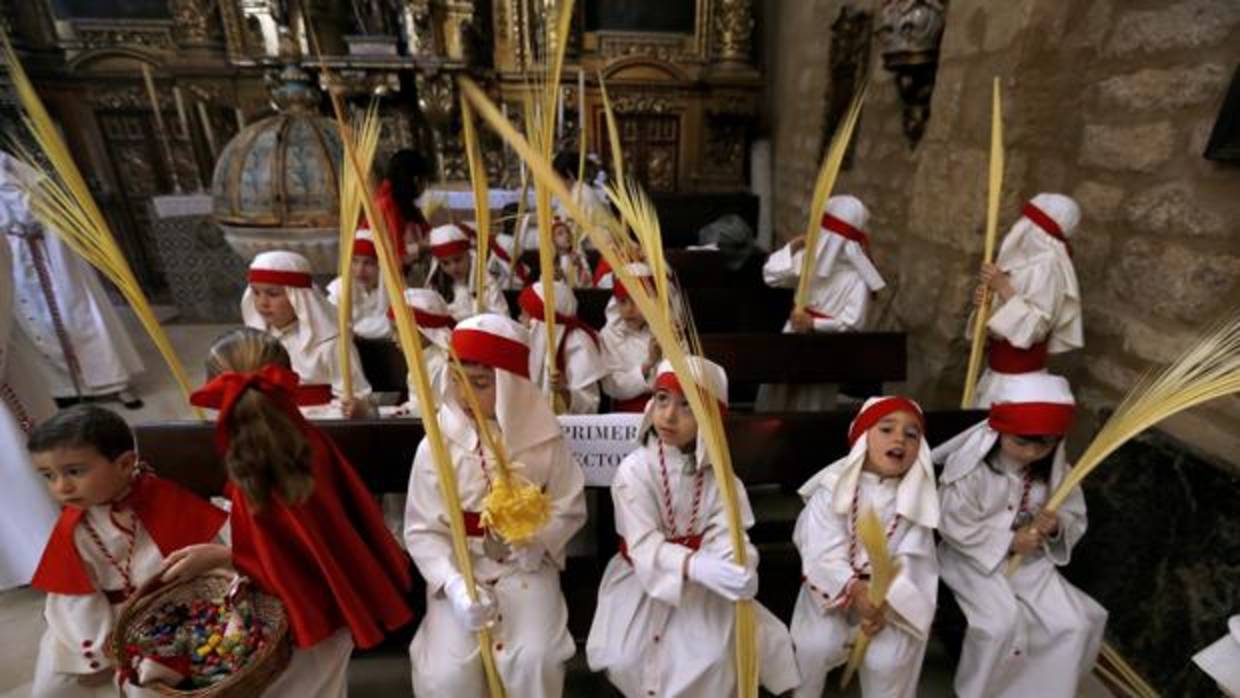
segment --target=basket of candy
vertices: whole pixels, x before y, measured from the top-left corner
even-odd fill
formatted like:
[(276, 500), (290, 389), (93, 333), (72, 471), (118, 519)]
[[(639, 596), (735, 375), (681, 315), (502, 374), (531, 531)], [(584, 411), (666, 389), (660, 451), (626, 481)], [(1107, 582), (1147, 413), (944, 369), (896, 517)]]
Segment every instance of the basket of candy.
[(279, 600), (252, 587), (246, 579), (226, 572), (213, 572), (163, 587), (143, 587), (120, 612), (109, 645), (122, 678), (159, 695), (200, 698), (236, 698), (259, 695), (285, 669), (291, 654), (291, 642), (284, 610)]

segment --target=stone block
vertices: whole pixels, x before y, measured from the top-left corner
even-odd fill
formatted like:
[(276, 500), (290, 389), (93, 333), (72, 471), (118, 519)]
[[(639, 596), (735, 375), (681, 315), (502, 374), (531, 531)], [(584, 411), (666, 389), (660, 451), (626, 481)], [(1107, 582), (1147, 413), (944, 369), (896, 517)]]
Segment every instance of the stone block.
[(927, 126), (926, 138), (949, 138), (954, 131), (961, 108), (961, 97), (965, 79), (965, 69), (963, 65), (955, 64), (942, 67), (936, 77), (934, 92), (932, 99), (930, 117)]
[(1125, 395), (1140, 379), (1141, 374), (1119, 363), (1108, 356), (1098, 355), (1086, 360), (1086, 370), (1091, 377), (1106, 386)]
[(1000, 7), (988, 8), (986, 27), (983, 43), (983, 50), (989, 52), (998, 51), (1010, 47), (1021, 33), (1029, 26), (1035, 4), (1034, 0), (1006, 0)]
[(1097, 86), (1100, 101), (1104, 107), (1138, 111), (1166, 111), (1204, 103), (1217, 101), (1221, 96), (1231, 76), (1231, 70), (1217, 63), (1206, 63), (1201, 65), (1161, 69), (1149, 68), (1103, 80)]
[(1072, 195), (1082, 209), (1082, 225), (1087, 226), (1092, 222), (1112, 222), (1120, 218), (1120, 208), (1125, 196), (1124, 190), (1119, 187), (1095, 181), (1085, 181), (1077, 186)]
[(1195, 327), (1208, 323), (1225, 312), (1233, 310), (1240, 295), (1240, 257), (1226, 254), (1205, 254), (1159, 239), (1132, 238), (1126, 241), (1114, 257), (1107, 275), (1107, 291), (1116, 298), (1124, 300), (1133, 311), (1179, 321)]
[(987, 11), (984, 5), (975, 0), (958, 0), (949, 10), (943, 36), (940, 45), (940, 54), (943, 60), (959, 57), (972, 56), (980, 50), (986, 31)]
[(1195, 188), (1184, 182), (1175, 181), (1153, 187), (1132, 196), (1124, 209), (1125, 219), (1137, 231), (1160, 237), (1185, 237), (1220, 236), (1230, 231), (1227, 222), (1216, 208), (1199, 199)]
[(1181, 0), (1157, 9), (1129, 11), (1121, 15), (1111, 35), (1107, 50), (1110, 55), (1123, 56), (1141, 52), (1155, 52), (1173, 49), (1196, 48), (1217, 44), (1226, 38), (1233, 27), (1240, 23), (1240, 3), (1233, 0)]
[[(1106, 36), (1107, 32), (1112, 26), (1113, 5), (1111, 0), (1092, 0), (1086, 4), (1088, 8), (1083, 18), (1078, 21), (1067, 22), (1063, 45), (1070, 48), (1088, 48), (1101, 46)], [(1075, 9), (1081, 5), (1073, 3)]]
[(1151, 172), (1169, 159), (1175, 150), (1176, 130), (1170, 122), (1162, 121), (1156, 123), (1133, 126), (1121, 126), (1102, 124), (1086, 125), (1079, 164), (1121, 171)]

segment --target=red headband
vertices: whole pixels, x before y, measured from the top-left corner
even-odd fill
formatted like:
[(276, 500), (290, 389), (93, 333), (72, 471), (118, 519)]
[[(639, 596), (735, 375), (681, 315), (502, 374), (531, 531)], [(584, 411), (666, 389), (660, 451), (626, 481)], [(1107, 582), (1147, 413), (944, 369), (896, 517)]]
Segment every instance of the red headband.
[[(413, 306), (405, 306), (411, 311), (417, 323), (420, 328), (436, 329), (441, 328), (453, 328), (456, 323), (455, 319), (449, 315), (442, 315), (424, 311)], [(387, 317), (391, 320), (395, 320), (394, 308), (389, 307), (387, 311)]]
[[(660, 389), (671, 391), (684, 395), (685, 393), (677, 375), (673, 372), (666, 372), (658, 375), (653, 386), (656, 391)], [(726, 416), (728, 409), (726, 397), (722, 398), (715, 396), (708, 390), (705, 391), (716, 399), (720, 407), (721, 414)]]
[(312, 284), (312, 279), (309, 273), (302, 272), (251, 268), (248, 272), (248, 280), (252, 283), (261, 283), (300, 288), (310, 288)]
[(821, 227), (854, 242), (858, 242), (868, 253), (869, 245), (869, 239), (867, 234), (863, 231), (853, 226), (847, 222), (829, 213), (824, 213), (821, 220)]
[(430, 249), (432, 254), (438, 258), (445, 258), (468, 252), (471, 243), (467, 240), (454, 240), (448, 242), (436, 245), (432, 245)]
[(355, 239), (353, 246), (353, 254), (356, 256), (363, 256), (378, 259), (378, 254), (377, 249), (373, 240), (365, 239)]
[(1063, 436), (1070, 429), (1075, 413), (1075, 405), (1068, 403), (1038, 402), (1021, 402), (996, 404), (991, 406), (988, 419), (989, 426), (996, 432), (1015, 435), (1050, 435)]
[(332, 399), (330, 386), (319, 384), (300, 386), (300, 378), (295, 372), (276, 364), (268, 364), (253, 372), (226, 372), (217, 376), (191, 394), (190, 403), (195, 406), (219, 410), (216, 431), (217, 448), (222, 452), (227, 449), (230, 438), (228, 423), (236, 401), (250, 388), (257, 390), (281, 405), (296, 422), (303, 419), (295, 407), (326, 404)]
[(866, 432), (885, 417), (896, 412), (908, 412), (916, 417), (924, 435), (926, 426), (924, 415), (918, 405), (910, 399), (897, 396), (882, 399), (863, 409), (853, 421), (850, 427), (848, 437), (850, 448)]
[(504, 370), (527, 379), (529, 378), (529, 348), (523, 343), (482, 330), (457, 328), (452, 331), (452, 347), (462, 362), (473, 362)]
[(1057, 222), (1047, 214), (1031, 202), (1024, 204), (1021, 214), (1032, 222), (1047, 234), (1063, 243), (1070, 255), (1072, 251), (1070, 243), (1066, 236)]

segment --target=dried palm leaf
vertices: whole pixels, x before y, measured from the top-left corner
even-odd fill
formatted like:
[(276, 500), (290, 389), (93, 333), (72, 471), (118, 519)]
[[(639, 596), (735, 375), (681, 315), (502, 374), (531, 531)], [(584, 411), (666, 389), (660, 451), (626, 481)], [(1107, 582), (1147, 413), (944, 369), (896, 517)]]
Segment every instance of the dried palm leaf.
[[(857, 535), (865, 549), (871, 565), (871, 577), (867, 591), (868, 601), (872, 606), (879, 607), (885, 603), (887, 594), (899, 571), (899, 566), (890, 555), (887, 539), (880, 520), (873, 509), (867, 508), (859, 517), (857, 523)], [(841, 679), (841, 688), (846, 688), (855, 672), (863, 660), (872, 637), (863, 632), (859, 632), (852, 649)]]

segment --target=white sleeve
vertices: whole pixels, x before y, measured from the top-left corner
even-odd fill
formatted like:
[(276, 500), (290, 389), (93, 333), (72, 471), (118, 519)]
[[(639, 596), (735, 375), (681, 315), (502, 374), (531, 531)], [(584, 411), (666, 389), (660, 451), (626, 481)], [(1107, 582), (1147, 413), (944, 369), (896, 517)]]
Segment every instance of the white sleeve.
[(642, 449), (625, 457), (613, 481), (611, 491), (615, 512), (617, 533), (624, 541), (630, 561), (638, 580), (647, 594), (660, 601), (675, 606), (679, 604), (684, 585), (684, 563), (693, 550), (683, 545), (669, 542), (659, 527), (660, 514), (657, 496), (643, 485), (641, 469), (646, 465)]
[(544, 491), (550, 499), (551, 517), (547, 524), (538, 532), (537, 536), (559, 568), (563, 570), (565, 563), (565, 553), (568, 542), (586, 522), (587, 514), (584, 491), (584, 473), (569, 451), (563, 438), (558, 438), (541, 445), (536, 453), (538, 457), (547, 459), (547, 479), (543, 486)]
[(44, 615), (48, 628), (55, 640), (51, 666), (57, 673), (72, 674), (90, 674), (112, 665), (112, 661), (105, 654), (106, 643), (113, 624), (111, 606), (103, 594), (98, 592), (84, 595), (47, 594)]
[(835, 603), (845, 591), (854, 574), (848, 559), (848, 541), (847, 524), (843, 518), (830, 510), (832, 488), (822, 487), (815, 493), (802, 511), (797, 522), (794, 536), (802, 562), (802, 575), (819, 592), (811, 595), (819, 609), (824, 612)]
[(338, 306), (340, 301), (340, 291), (342, 283), (341, 277), (336, 277), (326, 286), (326, 297), (333, 306)]
[(608, 371), (601, 381), (602, 391), (614, 399), (621, 400), (628, 400), (651, 391), (640, 366), (624, 367), (613, 356)]
[(836, 316), (829, 318), (813, 318), (813, 328), (815, 332), (831, 332), (858, 331), (863, 330), (871, 299), (871, 291), (858, 274), (847, 293), (848, 297), (842, 311)]
[(1045, 270), (1035, 270), (1029, 292), (1015, 294), (995, 310), (987, 324), (989, 330), (1020, 349), (1028, 349), (1033, 345), (1046, 339), (1052, 329), (1064, 292), (1057, 275)]
[(786, 244), (774, 253), (769, 255), (763, 267), (763, 276), (765, 283), (769, 286), (777, 288), (795, 288), (798, 282), (800, 271), (798, 263), (801, 257), (792, 254), (790, 244)]
[[(995, 524), (992, 517), (985, 516), (982, 504), (986, 482), (985, 473), (977, 471), (940, 487), (941, 517), (938, 530), (941, 536), (983, 574), (991, 574), (997, 571), (1007, 557), (1010, 550), (1013, 534), (1009, 527)], [(977, 468), (985, 469), (984, 464)]]
[(1071, 559), (1071, 553), (1075, 546), (1084, 535), (1087, 528), (1087, 516), (1084, 496), (1080, 486), (1073, 489), (1057, 512), (1059, 527), (1057, 534), (1043, 543), (1043, 551), (1052, 562), (1059, 566), (1067, 565)]
[(936, 608), (938, 585), (938, 564), (932, 530), (910, 523), (910, 527), (895, 550), (895, 561), (900, 565), (900, 569), (887, 594), (886, 601), (894, 613), (891, 617), (894, 623), (900, 626), (916, 637), (923, 639), (927, 637)]
[(443, 504), (439, 486), (439, 481), (428, 440), (424, 437), (417, 449), (410, 476), (404, 521), (404, 538), (407, 550), (425, 581), (431, 594), (438, 592), (449, 579), (458, 573), (447, 514)]

